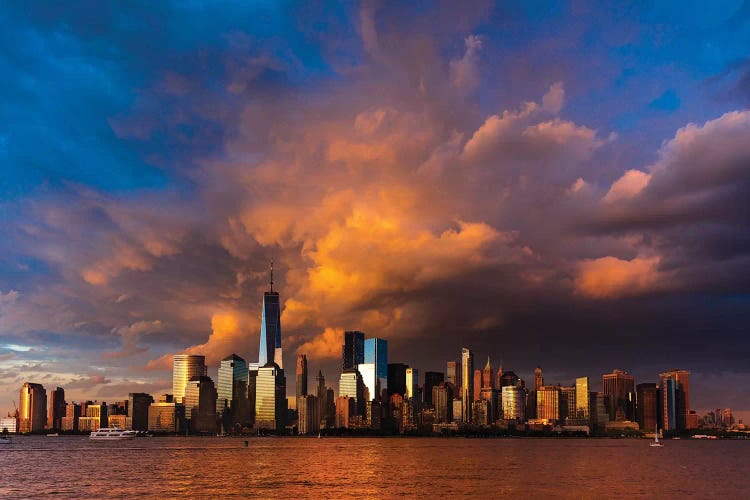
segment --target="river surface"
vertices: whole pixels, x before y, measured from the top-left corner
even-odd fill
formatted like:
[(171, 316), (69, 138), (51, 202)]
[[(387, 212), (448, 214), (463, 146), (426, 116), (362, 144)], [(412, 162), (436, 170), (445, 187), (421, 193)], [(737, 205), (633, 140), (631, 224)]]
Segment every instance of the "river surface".
[(242, 438), (193, 438), (179, 437), (145, 438), (119, 442), (93, 442), (81, 436), (17, 436), (10, 445), (0, 445), (0, 498), (26, 498), (55, 495), (59, 498), (115, 498), (148, 497), (227, 498), (231, 497), (288, 498), (388, 498), (400, 496), (442, 498), (460, 497), (581, 498), (605, 498), (615, 496), (658, 498), (741, 498), (750, 495), (747, 464), (750, 457), (750, 441), (666, 441), (663, 448), (650, 448), (646, 439), (522, 439), (402, 438), (249, 438), (247, 448)]

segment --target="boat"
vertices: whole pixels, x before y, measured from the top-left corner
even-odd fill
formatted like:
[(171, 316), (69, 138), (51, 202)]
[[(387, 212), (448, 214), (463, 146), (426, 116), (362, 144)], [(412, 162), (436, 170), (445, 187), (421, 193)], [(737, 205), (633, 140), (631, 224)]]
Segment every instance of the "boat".
[(95, 440), (119, 440), (132, 439), (136, 437), (137, 433), (136, 431), (122, 429), (115, 427), (110, 428), (101, 428), (95, 431), (92, 431), (90, 435), (90, 439)]
[(46, 435), (48, 437), (58, 437), (61, 435), (58, 433), (51, 433)]
[(6, 444), (8, 445), (12, 443), (12, 442), (10, 437), (0, 436), (0, 445)]
[(650, 443), (651, 448), (652, 447), (664, 447), (663, 443), (659, 442), (659, 436), (658, 427), (655, 431), (654, 437), (654, 441)]
[(317, 437), (319, 439), (321, 439), (321, 434), (320, 431)]

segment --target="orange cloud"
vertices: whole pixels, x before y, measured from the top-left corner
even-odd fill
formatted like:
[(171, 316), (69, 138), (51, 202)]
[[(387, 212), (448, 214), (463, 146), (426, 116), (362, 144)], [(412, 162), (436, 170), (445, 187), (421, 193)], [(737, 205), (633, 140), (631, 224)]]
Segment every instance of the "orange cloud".
[(625, 174), (612, 184), (612, 186), (603, 199), (604, 203), (611, 203), (632, 198), (639, 194), (641, 191), (647, 187), (651, 179), (651, 175), (647, 173), (637, 170), (628, 170)]
[(326, 359), (335, 358), (341, 356), (341, 348), (343, 341), (344, 330), (339, 328), (326, 328), (325, 330), (308, 341), (298, 347), (297, 352), (305, 354), (312, 359)]
[(609, 256), (601, 258), (585, 260), (579, 264), (578, 273), (575, 283), (576, 289), (584, 295), (595, 298), (612, 298), (648, 292), (658, 289), (662, 275), (658, 269), (660, 257), (636, 258), (629, 260), (624, 260)]

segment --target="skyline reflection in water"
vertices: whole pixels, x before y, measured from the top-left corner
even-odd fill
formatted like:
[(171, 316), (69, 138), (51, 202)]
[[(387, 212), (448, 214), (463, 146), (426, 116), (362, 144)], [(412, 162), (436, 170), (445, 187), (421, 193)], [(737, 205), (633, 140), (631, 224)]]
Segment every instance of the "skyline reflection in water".
[(61, 498), (102, 497), (247, 497), (360, 497), (428, 496), (603, 497), (615, 495), (658, 497), (697, 496), (702, 497), (741, 496), (746, 488), (741, 465), (750, 452), (750, 443), (743, 441), (668, 441), (663, 449), (649, 448), (647, 440), (581, 439), (340, 438), (251, 438), (247, 448), (241, 438), (146, 438), (125, 442), (91, 442), (85, 437), (18, 437), (0, 452), (0, 498), (25, 498), (54, 494)]

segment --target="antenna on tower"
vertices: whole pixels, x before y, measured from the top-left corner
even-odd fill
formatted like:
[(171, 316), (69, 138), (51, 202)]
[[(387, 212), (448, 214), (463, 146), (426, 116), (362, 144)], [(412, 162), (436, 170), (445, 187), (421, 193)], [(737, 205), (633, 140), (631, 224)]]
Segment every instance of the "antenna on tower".
[(274, 285), (273, 276), (273, 258), (270, 263), (270, 292), (273, 293), (273, 283)]

